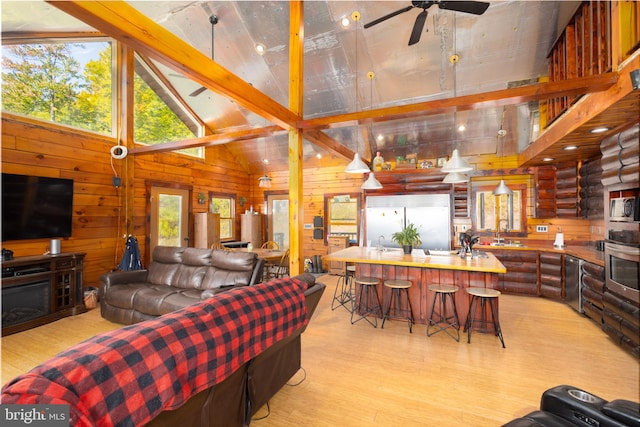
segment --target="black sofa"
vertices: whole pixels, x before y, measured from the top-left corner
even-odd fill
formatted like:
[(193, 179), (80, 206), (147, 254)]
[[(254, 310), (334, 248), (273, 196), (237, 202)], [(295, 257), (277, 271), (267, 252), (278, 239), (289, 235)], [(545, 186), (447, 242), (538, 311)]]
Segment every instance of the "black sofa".
[(534, 411), (522, 417), (512, 420), (502, 427), (634, 427), (640, 427), (640, 403), (621, 399), (608, 401), (576, 387), (565, 385), (560, 385), (545, 391), (541, 397), (540, 410)]

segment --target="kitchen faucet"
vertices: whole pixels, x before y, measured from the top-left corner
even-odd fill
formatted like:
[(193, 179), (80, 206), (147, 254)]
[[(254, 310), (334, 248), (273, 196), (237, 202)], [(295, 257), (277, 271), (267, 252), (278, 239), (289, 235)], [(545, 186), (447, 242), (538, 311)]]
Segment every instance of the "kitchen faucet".
[(496, 233), (496, 240), (499, 244), (500, 242), (500, 227), (503, 222), (506, 222), (506, 225), (504, 229), (505, 233), (508, 233), (509, 229), (509, 223), (508, 219), (500, 219), (498, 225), (498, 227)]

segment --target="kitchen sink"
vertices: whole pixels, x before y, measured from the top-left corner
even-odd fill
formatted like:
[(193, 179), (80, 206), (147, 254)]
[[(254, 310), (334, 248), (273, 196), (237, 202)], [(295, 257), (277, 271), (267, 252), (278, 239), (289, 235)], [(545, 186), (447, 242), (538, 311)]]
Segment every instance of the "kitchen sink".
[(517, 243), (513, 242), (509, 243), (495, 242), (493, 242), (489, 245), (491, 246), (506, 247), (525, 247), (525, 245), (521, 243)]

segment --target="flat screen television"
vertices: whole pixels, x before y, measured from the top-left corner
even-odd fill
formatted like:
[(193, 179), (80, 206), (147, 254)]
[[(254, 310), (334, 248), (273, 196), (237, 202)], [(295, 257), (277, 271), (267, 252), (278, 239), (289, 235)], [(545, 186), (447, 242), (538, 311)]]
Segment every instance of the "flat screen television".
[(2, 173), (2, 241), (48, 238), (59, 238), (70, 237), (72, 233), (72, 222), (74, 183), (71, 179), (54, 178)]

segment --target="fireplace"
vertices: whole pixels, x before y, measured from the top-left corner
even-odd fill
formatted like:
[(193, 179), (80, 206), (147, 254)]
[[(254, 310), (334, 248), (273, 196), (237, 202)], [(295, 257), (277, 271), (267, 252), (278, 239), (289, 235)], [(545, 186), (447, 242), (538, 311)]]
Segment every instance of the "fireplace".
[(50, 284), (48, 280), (28, 284), (2, 288), (2, 324), (3, 328), (9, 326), (19, 324), (51, 314), (50, 305)]

